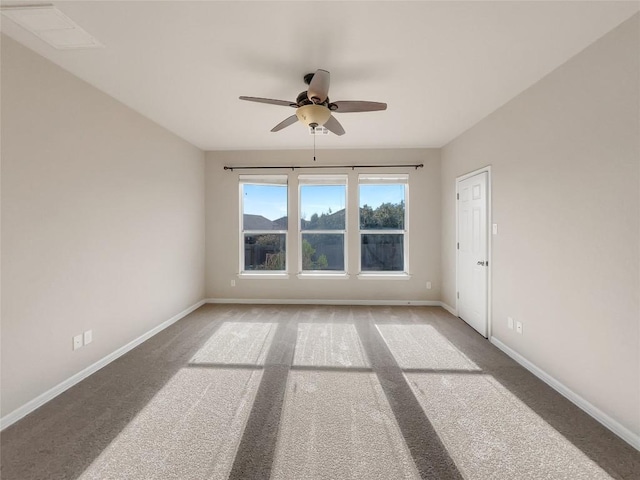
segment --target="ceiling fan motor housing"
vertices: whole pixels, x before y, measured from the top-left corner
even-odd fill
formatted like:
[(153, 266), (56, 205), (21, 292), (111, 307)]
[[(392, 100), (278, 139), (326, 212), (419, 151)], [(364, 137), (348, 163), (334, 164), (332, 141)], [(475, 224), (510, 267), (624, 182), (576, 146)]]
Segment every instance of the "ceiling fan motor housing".
[(330, 106), (329, 104), (329, 100), (328, 96), (324, 102), (315, 102), (309, 99), (307, 93), (307, 91), (303, 91), (297, 96), (296, 100), (296, 104), (299, 106), (316, 104), (317, 105), (321, 105)]
[(296, 115), (300, 121), (308, 126), (322, 126), (328, 121), (331, 116), (331, 111), (326, 106), (310, 104), (311, 105), (303, 105), (296, 110)]

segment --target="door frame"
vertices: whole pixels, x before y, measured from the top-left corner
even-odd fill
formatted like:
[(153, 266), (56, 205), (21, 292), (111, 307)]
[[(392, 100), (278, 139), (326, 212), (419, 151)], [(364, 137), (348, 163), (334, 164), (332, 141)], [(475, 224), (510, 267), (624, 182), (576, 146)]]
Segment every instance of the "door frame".
[[(487, 283), (487, 338), (492, 339), (492, 271), (493, 267), (492, 252), (492, 238), (493, 234), (492, 223), (492, 179), (491, 164), (481, 168), (456, 177), (455, 192), (455, 229), (456, 233), (455, 237), (456, 245), (459, 241), (459, 213), (458, 202), (459, 186), (460, 182), (476, 175), (487, 172), (487, 210), (486, 214), (487, 230), (487, 258), (488, 262)], [(455, 271), (456, 287), (455, 303), (456, 317), (458, 314), (458, 287), (459, 283), (458, 276), (459, 272), (458, 259), (458, 250), (456, 246), (455, 252), (455, 263), (456, 273)]]

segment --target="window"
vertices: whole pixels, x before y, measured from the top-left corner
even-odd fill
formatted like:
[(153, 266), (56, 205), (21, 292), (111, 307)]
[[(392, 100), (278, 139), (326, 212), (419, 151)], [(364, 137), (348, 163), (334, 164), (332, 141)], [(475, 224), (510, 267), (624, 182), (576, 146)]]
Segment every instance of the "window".
[(359, 222), (360, 244), (360, 272), (365, 273), (373, 273), (382, 272), (393, 273), (408, 272), (407, 265), (407, 223), (406, 219), (408, 179), (408, 175), (359, 175)]
[(286, 273), (286, 257), (288, 218), (287, 213), (287, 175), (266, 175), (262, 176), (240, 175), (240, 181), (241, 209), (242, 213), (241, 224), (241, 272), (262, 274), (267, 273)]
[(346, 260), (345, 250), (346, 218), (346, 175), (301, 175), (298, 177), (300, 188), (299, 203), (300, 207), (299, 240), (300, 249), (299, 258), (301, 273), (345, 272)]

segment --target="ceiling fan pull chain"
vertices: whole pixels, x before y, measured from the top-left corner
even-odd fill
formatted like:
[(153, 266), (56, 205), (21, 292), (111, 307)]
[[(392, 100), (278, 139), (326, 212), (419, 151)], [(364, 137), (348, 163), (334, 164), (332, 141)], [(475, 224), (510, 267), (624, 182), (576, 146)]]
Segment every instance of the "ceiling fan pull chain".
[(313, 134), (314, 132), (313, 139), (313, 160), (315, 163), (316, 159), (316, 127), (313, 127)]

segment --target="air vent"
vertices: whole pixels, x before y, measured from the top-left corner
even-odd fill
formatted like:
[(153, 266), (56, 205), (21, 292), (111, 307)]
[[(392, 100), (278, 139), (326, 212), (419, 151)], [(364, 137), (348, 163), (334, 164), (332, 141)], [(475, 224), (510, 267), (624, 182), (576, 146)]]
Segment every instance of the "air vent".
[(323, 126), (318, 126), (320, 127), (309, 127), (309, 134), (312, 135), (327, 135), (331, 132), (328, 129)]
[(57, 49), (100, 48), (104, 46), (59, 10), (52, 5), (39, 5), (23, 6), (3, 6), (0, 13)]

